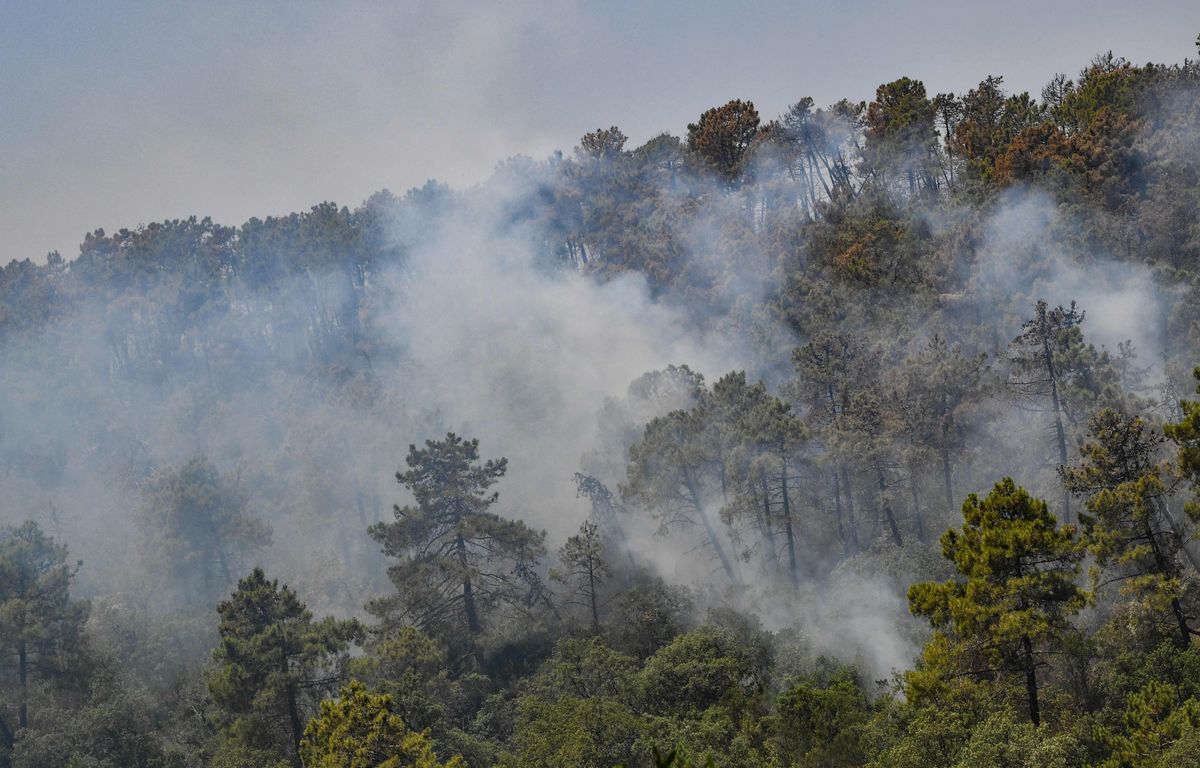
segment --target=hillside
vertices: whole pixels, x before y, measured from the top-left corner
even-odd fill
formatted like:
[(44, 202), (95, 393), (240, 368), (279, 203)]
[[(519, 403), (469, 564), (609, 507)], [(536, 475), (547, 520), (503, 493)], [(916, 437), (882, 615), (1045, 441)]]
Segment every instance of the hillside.
[(400, 196), (381, 190), (353, 210), (333, 203), (230, 227), (199, 216), (86, 235), (77, 253), (8, 263), (0, 279), (0, 766), (642, 766), (676, 746), (675, 765), (758, 766), (1192, 766), (1200, 752), (1200, 389), (1200, 63), (1133, 65), (1108, 53), (1030, 96), (989, 75), (966, 94), (933, 94), (906, 76), (879, 86), (870, 103), (799, 101), (774, 119), (735, 99), (634, 148), (617, 126), (588, 132), (569, 153), (505, 159), (485, 183), (462, 190), (431, 181)]

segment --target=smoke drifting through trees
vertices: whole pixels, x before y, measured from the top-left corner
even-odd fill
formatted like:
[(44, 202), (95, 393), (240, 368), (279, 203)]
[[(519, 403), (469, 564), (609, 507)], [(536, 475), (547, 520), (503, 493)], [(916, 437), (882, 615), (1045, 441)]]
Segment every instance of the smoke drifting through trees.
[[(1076, 191), (1074, 177), (1050, 161), (1020, 167), (1018, 135), (1042, 124), (1043, 114), (990, 79), (960, 102), (957, 117), (909, 80), (889, 84), (871, 108), (845, 101), (820, 111), (802, 100), (775, 123), (760, 126), (752, 105), (736, 102), (705, 114), (682, 141), (665, 135), (629, 151), (612, 131), (589, 135), (576, 158), (509, 159), (483, 187), (456, 193), (432, 183), (399, 199), (382, 192), (354, 212), (324, 204), (305, 214), (230, 228), (195, 219), (87, 238), (78, 261), (7, 267), (0, 367), (0, 491), (7, 523), (33, 516), (87, 564), (77, 578), (82, 593), (155, 606), (191, 597), (139, 593), (165, 545), (141, 545), (137, 510), (170, 508), (162, 480), (202, 455), (243, 500), (248, 545), (269, 543), (259, 559), (322, 613), (361, 615), (363, 596), (387, 593), (386, 564), (365, 532), (405, 496), (392, 480), (408, 446), (452, 431), (479, 438), (484, 454), (509, 459), (497, 513), (546, 531), (553, 552), (593, 510), (569, 479), (583, 470), (625, 501), (621, 533), (631, 554), (673, 583), (697, 585), (701, 604), (728, 602), (760, 612), (772, 628), (799, 624), (822, 651), (863, 656), (873, 675), (910, 662), (915, 648), (904, 631), (904, 584), (923, 564), (890, 574), (863, 552), (919, 547), (956, 518), (955, 497), (1009, 474), (1041, 496), (1060, 498), (1056, 471), (1087, 422), (1055, 402), (1062, 429), (1004, 397), (1012, 347), (1039, 300), (1087, 310), (1080, 337), (1061, 341), (1081, 412), (1128, 394), (1113, 386), (1111, 357), (1128, 338), (1149, 372), (1136, 393), (1154, 401), (1168, 373), (1200, 358), (1189, 329), (1195, 286), (1168, 273), (1194, 246), (1161, 248), (1154, 263), (1132, 257), (1110, 189)], [(1133, 140), (1153, 160), (1137, 193), (1153, 201), (1172, 170), (1197, 160), (1180, 95), (1163, 106), (1165, 127)], [(227, 592), (240, 573), (222, 567), (221, 530), (214, 530), (196, 591)], [(718, 389), (728, 371), (746, 371), (743, 388), (763, 379), (762, 402), (721, 408)], [(683, 363), (706, 379), (647, 393), (631, 381)], [(919, 391), (930, 351), (965, 380), (964, 389)], [(1004, 173), (1011, 185), (990, 197), (952, 186), (958, 176), (988, 180)], [(1082, 141), (1078, 112), (1048, 121), (1065, 140)], [(962, 127), (944, 148), (926, 128), (940, 116)], [(626, 469), (635, 443), (648, 474), (646, 484)], [(1009, 134), (984, 131), (988, 120), (1000, 120)], [(1152, 219), (1137, 224), (1156, 238)]]

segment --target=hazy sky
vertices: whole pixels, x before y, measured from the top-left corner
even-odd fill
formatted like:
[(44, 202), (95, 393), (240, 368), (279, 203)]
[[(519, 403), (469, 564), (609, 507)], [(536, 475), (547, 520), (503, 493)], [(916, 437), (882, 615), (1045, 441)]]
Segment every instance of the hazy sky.
[(0, 0), (0, 264), (26, 257), (40, 260), (53, 248), (72, 258), (85, 232), (196, 214), (227, 223), (303, 209), (326, 199), (353, 206), (385, 186), (398, 194), (433, 177), (460, 186), (485, 179), (497, 160), (520, 153), (542, 158), (555, 149), (570, 150), (585, 131), (617, 123), (636, 144), (665, 129), (678, 134), (705, 109), (733, 98), (751, 98), (766, 119), (807, 94), (823, 105), (841, 98), (870, 99), (876, 84), (904, 75), (923, 79), (930, 93), (967, 90), (988, 74), (1002, 74), (1011, 89), (1037, 91), (1056, 71), (1075, 75), (1094, 55), (1110, 49), (1134, 62), (1176, 62), (1195, 54), (1200, 2), (1187, 0), (1059, 2), (1054, 0), (843, 2), (472, 2), (346, 3), (322, 2), (67, 2)]

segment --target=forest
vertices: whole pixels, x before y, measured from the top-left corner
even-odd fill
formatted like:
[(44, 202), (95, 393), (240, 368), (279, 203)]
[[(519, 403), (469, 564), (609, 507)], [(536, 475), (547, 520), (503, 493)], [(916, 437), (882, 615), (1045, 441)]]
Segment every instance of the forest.
[(1200, 765), (1200, 187), (1200, 61), (1137, 65), (1108, 52), (1029, 95), (991, 74), (965, 93), (934, 94), (908, 76), (879, 85), (870, 102), (798, 100), (776, 117), (735, 98), (635, 147), (616, 125), (585, 134), (571, 151), (502, 160), (484, 183), (458, 190), (432, 180), (399, 196), (383, 189), (354, 209), (331, 203), (229, 227), (200, 216), (86, 233), (77, 253), (10, 262), (0, 279), (0, 768), (549, 768), (1032, 767), (1175, 768)]

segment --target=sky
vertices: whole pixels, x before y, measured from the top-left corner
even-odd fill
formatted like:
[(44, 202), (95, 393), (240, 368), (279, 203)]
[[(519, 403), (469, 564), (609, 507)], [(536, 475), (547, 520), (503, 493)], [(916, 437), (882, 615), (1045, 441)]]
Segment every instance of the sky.
[(433, 178), (461, 187), (485, 180), (497, 162), (518, 153), (542, 159), (555, 150), (570, 152), (584, 132), (616, 124), (637, 144), (664, 130), (679, 135), (706, 109), (737, 97), (754, 101), (765, 119), (806, 95), (825, 105), (844, 97), (869, 101), (877, 84), (903, 76), (922, 79), (929, 92), (965, 92), (988, 74), (1001, 74), (1010, 90), (1037, 92), (1057, 71), (1074, 76), (1093, 56), (1111, 50), (1135, 63), (1172, 62), (1195, 56), (1200, 6), (1195, 0), (964, 2), (960, 0), (792, 2), (524, 2), (148, 2), (0, 0), (0, 265), (17, 258), (42, 261), (51, 249), (73, 259), (85, 232), (195, 215), (230, 224), (297, 211), (327, 200), (354, 207), (380, 188), (399, 193)]

